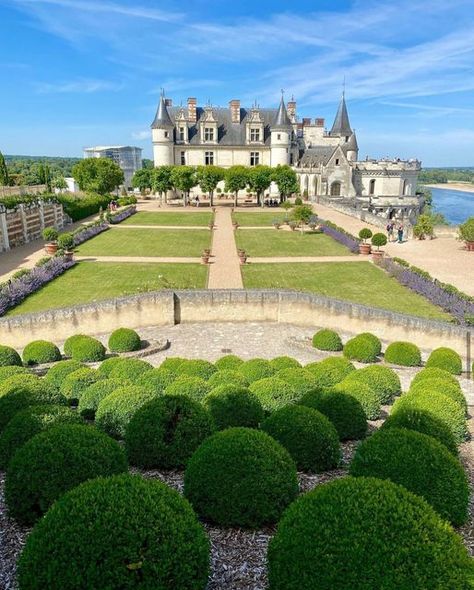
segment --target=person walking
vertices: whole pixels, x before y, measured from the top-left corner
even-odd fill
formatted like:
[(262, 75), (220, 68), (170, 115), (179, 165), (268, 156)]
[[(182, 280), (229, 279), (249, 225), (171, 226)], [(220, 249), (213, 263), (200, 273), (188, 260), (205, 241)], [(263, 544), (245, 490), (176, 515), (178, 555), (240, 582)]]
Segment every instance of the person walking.
[(393, 222), (389, 222), (386, 227), (386, 229), (388, 237), (388, 241), (391, 242), (393, 241), (394, 235), (394, 226)]
[(397, 231), (398, 237), (398, 243), (403, 243), (403, 240), (404, 228), (402, 224), (401, 223), (398, 227)]
[(199, 197), (200, 196), (196, 195), (195, 200), (195, 206), (198, 207), (199, 207), (200, 199), (199, 201)]

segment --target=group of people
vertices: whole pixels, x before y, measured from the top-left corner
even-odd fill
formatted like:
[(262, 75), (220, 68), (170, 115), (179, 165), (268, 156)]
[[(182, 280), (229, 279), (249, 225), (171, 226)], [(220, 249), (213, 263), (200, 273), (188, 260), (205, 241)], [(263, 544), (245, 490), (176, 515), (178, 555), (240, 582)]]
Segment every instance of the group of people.
[(278, 207), (279, 205), (279, 203), (277, 199), (267, 199), (264, 201), (264, 205), (268, 207)]
[(389, 222), (386, 227), (388, 238), (389, 242), (397, 241), (399, 243), (403, 243), (404, 233), (404, 226), (400, 223), (396, 228), (397, 235), (395, 238), (395, 222)]

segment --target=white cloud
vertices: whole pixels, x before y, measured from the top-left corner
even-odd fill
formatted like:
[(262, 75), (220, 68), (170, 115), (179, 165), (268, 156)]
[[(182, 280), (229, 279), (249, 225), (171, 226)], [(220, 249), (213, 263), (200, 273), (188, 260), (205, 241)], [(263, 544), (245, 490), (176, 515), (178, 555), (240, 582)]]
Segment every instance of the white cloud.
[(87, 94), (108, 91), (118, 91), (123, 88), (122, 84), (112, 82), (104, 80), (84, 79), (79, 79), (70, 81), (54, 83), (44, 82), (35, 83), (36, 91), (40, 94), (60, 94), (64, 93)]

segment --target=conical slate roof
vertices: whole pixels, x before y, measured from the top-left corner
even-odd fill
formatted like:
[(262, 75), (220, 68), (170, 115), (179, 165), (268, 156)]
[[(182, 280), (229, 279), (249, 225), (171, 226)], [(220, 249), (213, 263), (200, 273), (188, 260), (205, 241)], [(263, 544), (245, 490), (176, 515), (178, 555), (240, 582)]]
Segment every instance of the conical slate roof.
[(283, 96), (282, 96), (277, 114), (274, 121), (272, 125), (272, 129), (277, 128), (283, 129), (292, 128), (292, 125), (287, 112), (284, 101)]
[(163, 92), (160, 97), (160, 100), (155, 117), (151, 127), (154, 128), (173, 127), (174, 125), (171, 119), (167, 109)]
[(344, 145), (346, 145), (348, 150), (357, 151), (358, 151), (358, 146), (356, 136), (354, 132), (353, 132), (349, 138), (348, 142)]
[(350, 126), (348, 114), (344, 95), (343, 93), (338, 109), (332, 128), (330, 134), (332, 136), (352, 136), (352, 130)]

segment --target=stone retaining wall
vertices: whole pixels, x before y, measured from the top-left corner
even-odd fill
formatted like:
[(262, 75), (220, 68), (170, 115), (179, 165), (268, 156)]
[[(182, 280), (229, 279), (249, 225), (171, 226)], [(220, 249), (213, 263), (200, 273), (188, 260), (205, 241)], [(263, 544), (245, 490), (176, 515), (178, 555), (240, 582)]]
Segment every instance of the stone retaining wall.
[(308, 293), (277, 290), (192, 290), (186, 291), (158, 291), (63, 309), (24, 315), (0, 318), (0, 343), (20, 348), (32, 340), (40, 338), (58, 342), (73, 334), (80, 333), (93, 334), (108, 333), (121, 326), (138, 329), (143, 327), (205, 322), (271, 322), (311, 327), (315, 332), (318, 328), (325, 327), (355, 334), (365, 331), (371, 331), (385, 341), (406, 340), (414, 343), (426, 351), (443, 345), (453, 348), (466, 359), (470, 358), (471, 340), (474, 347), (474, 334), (464, 328), (444, 322), (431, 321)]

